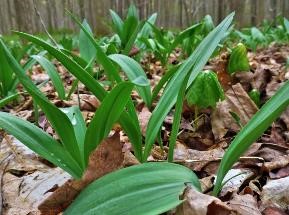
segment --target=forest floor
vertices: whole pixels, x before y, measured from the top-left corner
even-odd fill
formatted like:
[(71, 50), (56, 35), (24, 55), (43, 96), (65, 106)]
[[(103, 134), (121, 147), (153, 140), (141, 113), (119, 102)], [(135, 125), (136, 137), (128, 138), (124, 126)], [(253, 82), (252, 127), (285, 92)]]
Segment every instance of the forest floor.
[[(200, 110), (196, 121), (194, 114), (194, 106), (183, 104), (183, 115), (174, 156), (175, 162), (186, 166), (193, 170), (200, 178), (203, 194), (190, 189), (185, 190), (184, 194), (185, 202), (175, 210), (168, 212), (168, 214), (192, 214), (201, 215), (205, 214), (280, 215), (289, 214), (289, 108), (272, 125), (250, 148), (240, 159), (226, 177), (228, 181), (224, 186), (218, 199), (210, 195), (220, 161), (226, 149), (234, 137), (240, 130), (259, 109), (247, 94), (252, 88), (257, 89), (261, 94), (261, 104), (265, 103), (285, 81), (289, 79), (289, 71), (286, 67), (286, 62), (289, 55), (289, 46), (281, 45), (272, 45), (265, 49), (260, 49), (255, 53), (248, 53), (251, 68), (250, 72), (236, 73), (233, 77), (226, 74), (227, 58), (226, 52), (212, 59), (204, 68), (216, 71), (225, 91), (226, 99), (218, 103), (216, 108)], [(72, 180), (68, 174), (38, 156), (19, 142), (13, 137), (1, 130), (0, 155), (0, 214), (57, 214), (67, 207), (79, 192), (90, 182), (108, 173), (113, 169), (137, 164), (132, 147), (128, 139), (116, 123), (110, 137), (102, 142), (90, 159), (89, 168), (81, 181)], [(49, 82), (40, 89), (57, 107), (67, 107), (78, 104), (88, 124), (100, 103), (83, 85), (79, 83), (78, 93), (72, 94), (70, 101), (62, 101), (58, 99), (52, 84)], [(19, 102), (5, 107), (4, 110), (31, 122), (35, 122), (35, 113), (33, 107), (33, 99), (24, 93)], [(165, 146), (163, 152), (160, 147), (155, 146), (149, 159), (150, 162), (157, 162), (166, 159), (167, 145), (173, 119), (172, 113), (166, 117), (162, 130), (162, 136)], [(148, 56), (141, 62), (153, 86), (159, 81), (164, 72), (164, 68), (152, 56)], [(143, 104), (139, 97), (134, 92), (133, 97), (136, 102), (143, 135), (151, 113)], [(42, 70), (40, 66), (34, 66), (31, 75), (32, 80), (38, 84), (50, 78)], [(68, 90), (74, 79), (59, 62), (54, 62)], [(38, 126), (57, 139), (57, 137), (43, 113), (39, 112)], [(170, 63), (177, 63), (179, 52), (170, 56)], [(240, 119), (240, 124), (235, 121), (230, 112), (236, 113)]]

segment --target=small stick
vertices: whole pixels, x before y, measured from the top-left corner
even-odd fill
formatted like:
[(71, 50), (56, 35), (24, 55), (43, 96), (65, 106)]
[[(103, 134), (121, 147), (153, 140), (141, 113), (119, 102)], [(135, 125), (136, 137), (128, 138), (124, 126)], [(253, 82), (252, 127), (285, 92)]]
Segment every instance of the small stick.
[(58, 49), (58, 45), (57, 43), (48, 31), (42, 18), (39, 11), (38, 11), (35, 0), (33, 0), (33, 3), (34, 9), (36, 13), (39, 18), (41, 24), (44, 30), (48, 36), (51, 41), (53, 42), (57, 49)]

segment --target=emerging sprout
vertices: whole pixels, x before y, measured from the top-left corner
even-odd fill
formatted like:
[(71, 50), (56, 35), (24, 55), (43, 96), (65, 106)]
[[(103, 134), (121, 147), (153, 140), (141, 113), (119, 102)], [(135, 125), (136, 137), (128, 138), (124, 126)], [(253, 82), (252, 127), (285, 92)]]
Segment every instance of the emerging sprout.
[(215, 107), (217, 102), (224, 99), (224, 93), (222, 88), (219, 82), (216, 74), (211, 70), (206, 70), (206, 71), (199, 73), (195, 80), (190, 87), (187, 93), (186, 98), (189, 105), (193, 105), (193, 104), (200, 108)]
[(243, 71), (249, 71), (250, 69), (249, 60), (248, 62), (247, 54), (247, 50), (244, 44), (240, 43), (232, 50), (228, 65), (228, 70), (229, 74), (232, 74), (236, 72)]
[(252, 99), (257, 106), (258, 107), (260, 107), (260, 92), (258, 90), (254, 89), (252, 89), (249, 93), (250, 98)]

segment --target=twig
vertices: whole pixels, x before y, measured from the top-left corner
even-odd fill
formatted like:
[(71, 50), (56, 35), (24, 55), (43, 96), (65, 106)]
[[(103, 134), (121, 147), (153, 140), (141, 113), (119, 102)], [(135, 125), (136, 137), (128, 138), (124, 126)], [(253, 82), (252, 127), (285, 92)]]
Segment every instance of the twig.
[(35, 0), (33, 0), (33, 3), (34, 9), (36, 13), (39, 18), (41, 24), (44, 30), (48, 36), (51, 41), (53, 42), (57, 49), (58, 49), (58, 45), (57, 43), (48, 31), (42, 18), (39, 11), (38, 11)]

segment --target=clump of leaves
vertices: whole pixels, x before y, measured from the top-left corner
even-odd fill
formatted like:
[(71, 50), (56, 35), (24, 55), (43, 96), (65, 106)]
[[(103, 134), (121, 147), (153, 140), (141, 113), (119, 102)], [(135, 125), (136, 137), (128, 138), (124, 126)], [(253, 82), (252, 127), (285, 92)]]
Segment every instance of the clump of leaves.
[(128, 55), (132, 48), (135, 43), (135, 42), (138, 37), (146, 37), (148, 36), (149, 28), (150, 30), (149, 23), (155, 24), (154, 23), (156, 19), (156, 14), (151, 15), (148, 19), (148, 22), (144, 24), (144, 22), (140, 21), (137, 9), (136, 8), (133, 4), (129, 7), (126, 18), (123, 21), (120, 17), (115, 11), (111, 10), (110, 9), (110, 13), (112, 20), (112, 25), (113, 29), (116, 33), (119, 38), (120, 43), (120, 49), (123, 54)]

